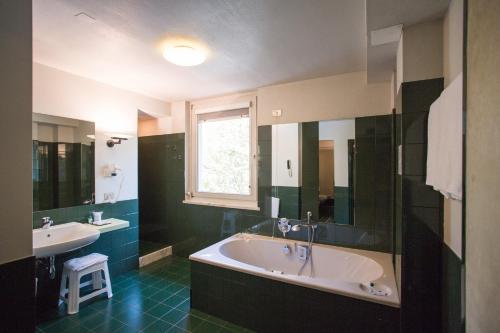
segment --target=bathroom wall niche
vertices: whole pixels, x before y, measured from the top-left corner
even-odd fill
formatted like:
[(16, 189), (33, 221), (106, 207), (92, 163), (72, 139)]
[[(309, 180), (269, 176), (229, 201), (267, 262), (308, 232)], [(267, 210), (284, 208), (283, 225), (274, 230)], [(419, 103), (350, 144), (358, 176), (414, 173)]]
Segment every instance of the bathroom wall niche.
[(94, 202), (95, 184), (95, 123), (68, 118), (52, 116), (34, 113), (32, 119), (32, 162), (33, 198), (33, 211), (37, 211), (90, 204)]

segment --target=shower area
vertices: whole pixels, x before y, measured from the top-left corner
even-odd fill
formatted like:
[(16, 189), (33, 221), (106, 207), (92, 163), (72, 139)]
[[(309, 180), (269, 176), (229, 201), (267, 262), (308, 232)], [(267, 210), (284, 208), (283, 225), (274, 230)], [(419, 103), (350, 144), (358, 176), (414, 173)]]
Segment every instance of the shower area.
[(184, 198), (184, 134), (171, 134), (167, 135), (158, 135), (138, 137), (139, 205), (140, 218), (139, 233), (139, 256), (142, 257), (167, 248), (172, 245), (176, 232), (174, 223), (182, 219), (180, 207)]

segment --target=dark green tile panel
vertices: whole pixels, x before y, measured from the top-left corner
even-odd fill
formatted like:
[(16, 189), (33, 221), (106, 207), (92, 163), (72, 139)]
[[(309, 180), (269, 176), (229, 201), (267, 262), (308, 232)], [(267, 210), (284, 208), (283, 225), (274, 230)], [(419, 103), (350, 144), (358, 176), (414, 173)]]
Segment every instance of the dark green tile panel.
[(340, 224), (349, 225), (351, 220), (350, 211), (350, 207), (349, 203), (350, 199), (349, 192), (349, 188), (345, 187), (335, 186), (334, 189), (334, 195), (335, 199), (334, 208), (334, 223)]
[(444, 87), (444, 78), (436, 78), (438, 79), (433, 79), (408, 82), (404, 82), (401, 86), (400, 90), (402, 90), (401, 109), (403, 114), (418, 112), (428, 112), (431, 104), (439, 97)]
[(302, 128), (302, 171), (301, 206), (301, 218), (306, 218), (308, 210), (312, 212), (312, 216), (319, 216), (319, 145), (319, 122), (306, 122), (301, 124)]
[(0, 332), (33, 332), (35, 328), (35, 315), (36, 311), (35, 306), (35, 257), (31, 256), (29, 257), (0, 264), (0, 306), (2, 313), (0, 316)]
[[(351, 298), (285, 283), (197, 262), (191, 262), (191, 305), (193, 309), (199, 310), (260, 332), (366, 332), (368, 327), (370, 332), (396, 332), (399, 325), (399, 309), (371, 302), (362, 301)], [(295, 315), (277, 315), (277, 309), (285, 314), (297, 314)]]
[[(442, 196), (425, 184), (427, 144), (427, 119), (430, 106), (439, 96), (443, 88), (443, 78), (403, 83), (398, 94), (396, 126), (397, 130), (396, 142), (403, 145), (402, 155), (403, 175), (396, 175), (395, 190), (395, 254), (401, 254), (401, 265), (395, 268), (402, 273), (398, 283), (402, 300), (402, 329), (406, 332), (437, 331), (449, 331), (446, 327), (461, 327), (460, 318), (456, 314), (460, 304), (455, 295), (456, 288), (454, 284), (460, 275), (450, 281), (442, 275), (456, 270), (456, 266), (446, 267), (445, 260), (450, 259), (444, 252), (446, 248), (443, 243), (443, 223)], [(450, 306), (450, 299), (457, 303)], [(449, 310), (451, 311), (449, 317), (445, 312)], [(423, 322), (420, 318), (427, 318)]]
[(355, 246), (367, 248), (378, 251), (391, 252), (393, 248), (393, 201), (393, 182), (394, 164), (392, 131), (393, 127), (393, 115), (356, 118), (355, 122), (356, 132), (355, 176), (354, 189), (355, 196), (354, 205), (354, 229), (352, 233), (352, 241)]
[(464, 325), (465, 318), (462, 317), (462, 310), (461, 306), (463, 298), (462, 292), (463, 292), (462, 286), (464, 283), (463, 279), (464, 275), (464, 266), (462, 262), (452, 250), (443, 242), (442, 257), (442, 284), (443, 288), (442, 317), (442, 331), (445, 333), (458, 333), (465, 332)]
[(300, 219), (301, 209), (301, 187), (273, 186), (272, 191), (272, 195), (280, 199), (280, 204), (279, 217), (285, 217), (291, 219)]

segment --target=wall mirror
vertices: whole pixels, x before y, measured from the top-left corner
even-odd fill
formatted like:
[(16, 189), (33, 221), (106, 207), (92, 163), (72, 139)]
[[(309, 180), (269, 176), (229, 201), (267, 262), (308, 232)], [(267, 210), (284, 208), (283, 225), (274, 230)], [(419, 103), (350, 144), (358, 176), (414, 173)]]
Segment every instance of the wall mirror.
[(95, 183), (95, 124), (91, 122), (34, 113), (32, 119), (32, 169), (33, 191), (33, 210), (38, 211), (94, 203)]
[(392, 223), (392, 172), (393, 168), (392, 129), (392, 115), (339, 120), (272, 125), (272, 196), (279, 198), (279, 216), (295, 219), (304, 219), (308, 210), (312, 212), (314, 220), (348, 226), (358, 226), (373, 235), (374, 228), (382, 225), (384, 229)]

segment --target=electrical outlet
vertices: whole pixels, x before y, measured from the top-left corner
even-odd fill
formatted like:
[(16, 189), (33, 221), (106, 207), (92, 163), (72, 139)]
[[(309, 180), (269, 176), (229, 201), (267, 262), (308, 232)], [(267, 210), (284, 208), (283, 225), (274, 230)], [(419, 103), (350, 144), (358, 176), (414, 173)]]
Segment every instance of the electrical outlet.
[(280, 109), (274, 109), (276, 110), (272, 110), (272, 116), (275, 117), (281, 117), (282, 115), (282, 110)]

